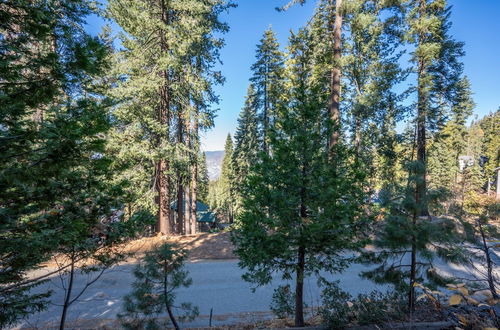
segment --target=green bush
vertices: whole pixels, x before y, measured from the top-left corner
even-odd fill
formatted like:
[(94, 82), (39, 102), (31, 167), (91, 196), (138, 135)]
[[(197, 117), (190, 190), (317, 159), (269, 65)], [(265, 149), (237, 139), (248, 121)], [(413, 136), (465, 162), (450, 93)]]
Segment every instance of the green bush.
[(272, 297), (272, 301), (270, 307), (271, 310), (276, 317), (283, 319), (288, 317), (294, 315), (295, 307), (295, 297), (291, 289), (289, 284), (281, 286), (275, 289)]
[(398, 293), (394, 292), (383, 293), (378, 291), (373, 291), (369, 294), (360, 294), (353, 303), (352, 309), (358, 324), (362, 325), (375, 324), (382, 324), (389, 321), (400, 320), (405, 315), (404, 310), (407, 304), (402, 300), (402, 296)]
[(322, 302), (322, 307), (320, 308), (319, 313), (327, 326), (331, 329), (342, 329), (354, 319), (353, 312), (351, 308), (352, 304), (352, 296), (348, 293), (342, 290), (339, 285), (339, 281), (331, 282), (320, 280), (320, 285), (325, 287), (324, 288), (321, 294)]
[(338, 281), (331, 282), (322, 281), (321, 284), (324, 288), (321, 295), (322, 299), (322, 306), (319, 311), (324, 323), (331, 329), (342, 329), (351, 323), (356, 323), (360, 325), (367, 325), (382, 324), (389, 321), (400, 320), (404, 317), (406, 310), (406, 304), (401, 293), (395, 292), (384, 293), (377, 291), (373, 291), (368, 294), (360, 294), (355, 298), (340, 288)]

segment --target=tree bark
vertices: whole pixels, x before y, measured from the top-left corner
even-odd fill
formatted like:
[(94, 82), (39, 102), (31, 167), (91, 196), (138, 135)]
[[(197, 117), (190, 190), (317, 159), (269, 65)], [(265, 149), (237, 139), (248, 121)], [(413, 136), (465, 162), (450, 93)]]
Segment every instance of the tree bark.
[(296, 279), (295, 307), (295, 327), (304, 327), (303, 302), (303, 285), (304, 281), (305, 259), (305, 248), (301, 245), (298, 250), (297, 268)]
[(483, 246), (483, 250), (485, 254), (486, 258), (487, 268), (487, 280), (489, 287), (490, 291), (492, 294), (493, 299), (497, 299), (500, 297), (499, 296), (496, 290), (494, 277), (493, 274), (493, 263), (491, 259), (490, 250), (490, 249), (486, 241), (486, 236), (484, 232), (483, 227), (480, 221), (480, 220), (477, 221), (479, 228)]
[(333, 66), (331, 74), (331, 87), (330, 106), (329, 113), (331, 122), (333, 126), (329, 143), (330, 152), (330, 156), (333, 157), (334, 148), (338, 143), (340, 135), (340, 120), (341, 116), (340, 109), (341, 81), (341, 71), (340, 66), (341, 56), (341, 48), (342, 26), (343, 17), (341, 11), (342, 0), (335, 0), (335, 18), (333, 34), (334, 45)]
[(73, 286), (74, 278), (74, 272), (75, 258), (72, 256), (71, 260), (70, 275), (67, 292), (66, 293), (64, 302), (63, 307), (62, 315), (61, 316), (59, 329), (62, 330), (65, 328), (65, 323), (68, 309), (70, 304), (71, 294)]
[[(304, 327), (303, 304), (303, 284), (304, 280), (305, 260), (305, 249), (304, 245), (302, 241), (302, 228), (300, 228), (298, 253), (297, 264), (296, 282), (295, 305), (295, 327)], [(307, 209), (306, 205), (307, 191), (307, 163), (302, 165), (302, 185), (300, 193), (300, 197), (301, 201), (300, 206), (300, 215), (301, 223), (298, 225), (301, 227), (305, 221), (307, 217)]]
[(163, 287), (163, 291), (165, 302), (165, 306), (170, 319), (173, 325), (176, 330), (180, 330), (180, 328), (178, 324), (172, 311), (171, 307), (168, 302), (169, 300), (167, 299), (168, 295), (168, 270), (166, 261), (163, 262), (165, 262), (164, 267), (164, 272), (163, 277), (164, 275)]
[(183, 235), (185, 234), (184, 229), (183, 223), (184, 217), (184, 189), (182, 181), (181, 175), (182, 174), (178, 173), (178, 178), (179, 182), (178, 183), (177, 204), (177, 233)]
[(198, 122), (198, 116), (199, 114), (198, 107), (196, 107), (195, 112), (195, 117), (193, 123), (193, 141), (194, 159), (192, 165), (191, 172), (191, 220), (190, 218), (191, 233), (194, 234), (196, 233), (197, 216), (197, 204), (198, 182), (198, 160), (199, 150), (198, 129), (199, 131)]
[[(191, 223), (190, 225), (191, 218), (191, 214), (190, 191), (190, 178), (188, 178), (185, 185), (184, 192), (184, 218), (183, 220), (184, 234), (189, 235), (191, 234)], [(191, 137), (192, 132), (191, 131), (191, 122), (190, 118), (189, 113), (186, 113), (186, 139), (185, 141), (186, 147), (192, 150)], [(192, 161), (193, 155), (188, 153), (189, 163), (190, 167), (193, 167)]]
[[(426, 168), (426, 127), (427, 111), (428, 95), (426, 83), (427, 62), (421, 55), (418, 59), (418, 92), (417, 115), (417, 160), (418, 166), (416, 169), (416, 203), (420, 216), (429, 216), (427, 201)], [(422, 18), (425, 14), (425, 0), (420, 0), (420, 15)], [(425, 42), (426, 36), (423, 34), (419, 34), (419, 46)]]
[[(159, 159), (157, 166), (157, 180), (156, 180), (158, 195), (158, 208), (157, 231), (162, 234), (168, 235), (172, 233), (170, 207), (170, 182), (167, 176), (169, 169), (169, 161), (166, 159)], [(160, 90), (160, 103), (158, 113), (159, 120), (161, 125), (165, 125), (166, 129), (165, 136), (158, 138), (158, 145), (161, 146), (166, 142), (168, 143), (169, 137), (170, 114), (169, 83), (169, 78), (167, 70), (162, 70), (161, 75), (163, 77), (164, 83)], [(162, 20), (165, 24), (169, 24), (169, 15), (164, 0), (160, 0)], [(163, 31), (160, 31), (161, 52), (164, 54), (168, 51), (168, 44)]]
[(359, 158), (361, 151), (361, 142), (362, 138), (361, 133), (361, 122), (360, 115), (357, 115), (355, 121), (355, 137), (354, 141), (355, 149), (355, 154), (357, 159)]
[(189, 184), (187, 181), (184, 191), (184, 228), (185, 234), (188, 235), (192, 234), (191, 230), (191, 226), (190, 222), (191, 218), (191, 206), (190, 195), (191, 197)]
[[(416, 279), (416, 272), (417, 256), (416, 241), (416, 237), (413, 232), (411, 239), (412, 244), (411, 249), (411, 254), (410, 277), (410, 285), (408, 299), (408, 305), (411, 316), (415, 309), (415, 286), (414, 286)], [(416, 211), (413, 218), (413, 230), (415, 230), (417, 218)]]

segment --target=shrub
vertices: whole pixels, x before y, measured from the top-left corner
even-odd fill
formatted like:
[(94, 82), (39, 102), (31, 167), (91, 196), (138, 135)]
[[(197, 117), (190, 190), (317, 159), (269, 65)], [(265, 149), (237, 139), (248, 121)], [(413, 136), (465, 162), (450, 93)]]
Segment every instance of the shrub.
[(292, 292), (289, 284), (281, 286), (275, 289), (272, 297), (272, 301), (270, 307), (271, 310), (276, 317), (283, 319), (288, 317), (294, 314), (295, 308), (294, 295)]
[(331, 329), (342, 329), (354, 319), (353, 312), (351, 308), (353, 306), (352, 302), (352, 296), (348, 293), (342, 290), (339, 285), (339, 281), (331, 282), (320, 280), (320, 283), (324, 288), (321, 294), (322, 302), (322, 306), (319, 311), (319, 313), (327, 326)]

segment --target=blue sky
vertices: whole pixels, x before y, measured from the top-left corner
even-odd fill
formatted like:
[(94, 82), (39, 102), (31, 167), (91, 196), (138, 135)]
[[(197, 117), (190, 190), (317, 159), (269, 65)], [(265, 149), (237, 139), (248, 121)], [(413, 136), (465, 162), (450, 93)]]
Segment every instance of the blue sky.
[[(288, 0), (235, 0), (239, 7), (231, 9), (223, 18), (230, 25), (231, 31), (225, 35), (226, 45), (221, 52), (221, 59), (223, 63), (220, 68), (226, 78), (226, 85), (215, 88), (221, 98), (214, 129), (202, 134), (202, 148), (206, 151), (223, 149), (227, 133), (234, 133), (239, 112), (244, 102), (244, 98), (251, 74), (250, 67), (255, 60), (255, 48), (265, 30), (271, 25), (282, 46), (286, 45), (290, 29), (296, 29), (306, 24), (313, 13), (316, 1), (310, 0), (303, 6), (296, 6), (285, 12), (278, 12), (273, 8), (283, 5)], [(500, 0), (449, 0), (448, 3), (453, 6), (452, 17), (453, 26), (451, 31), (455, 39), (465, 42), (466, 55), (463, 60), (465, 65), (465, 72), (471, 81), (474, 98), (476, 103), (475, 114), (480, 117), (500, 107), (500, 85), (498, 81), (500, 74)], [(100, 21), (93, 18), (88, 20), (90, 30), (96, 31)]]

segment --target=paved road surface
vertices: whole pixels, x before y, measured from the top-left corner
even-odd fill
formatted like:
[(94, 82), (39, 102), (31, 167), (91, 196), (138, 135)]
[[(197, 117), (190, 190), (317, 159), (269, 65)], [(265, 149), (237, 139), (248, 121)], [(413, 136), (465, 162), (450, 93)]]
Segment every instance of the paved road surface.
[[(253, 293), (250, 285), (241, 279), (242, 271), (238, 266), (236, 260), (190, 262), (186, 266), (193, 280), (192, 287), (179, 289), (176, 303), (190, 302), (198, 306), (200, 311), (200, 317), (185, 326), (208, 326), (208, 316), (212, 308), (214, 313), (213, 325), (235, 324), (241, 322), (251, 322), (270, 317), (269, 306), (274, 288), (284, 283), (277, 275), (272, 284), (258, 288)], [(103, 275), (101, 279), (88, 288), (84, 295), (70, 307), (67, 319), (69, 324), (76, 321), (90, 320), (114, 320), (122, 308), (122, 299), (129, 292), (133, 279), (132, 270), (135, 264), (125, 264), (114, 268)], [(49, 282), (38, 288), (38, 290), (53, 289), (54, 293), (51, 299), (52, 303), (47, 311), (33, 316), (20, 324), (17, 328), (28, 327), (46, 327), (50, 321), (57, 325), (61, 312), (61, 308), (58, 304), (62, 304), (64, 292), (61, 287), (60, 277), (54, 276)], [(358, 274), (367, 268), (360, 265), (354, 264), (342, 274), (334, 275), (332, 279), (337, 279), (341, 281), (342, 288), (354, 296), (363, 292), (369, 292), (375, 289), (385, 291), (386, 287), (377, 286), (372, 282), (360, 278)], [(320, 293), (314, 278), (307, 278), (304, 287), (304, 299), (308, 307), (319, 307)], [(470, 277), (466, 267), (439, 263), (439, 270), (445, 274), (463, 277)], [(86, 275), (80, 275), (75, 282), (74, 292), (78, 292), (86, 282)]]
[[(257, 288), (253, 293), (250, 285), (241, 279), (242, 271), (235, 260), (208, 261), (188, 263), (187, 267), (193, 280), (192, 287), (178, 289), (177, 303), (191, 302), (199, 307), (201, 317), (188, 325), (193, 326), (208, 326), (208, 316), (212, 307), (214, 316), (213, 325), (236, 323), (246, 321), (255, 321), (269, 316), (269, 306), (274, 288), (283, 283), (279, 278), (275, 279), (271, 285)], [(121, 310), (123, 296), (129, 293), (133, 277), (131, 271), (135, 265), (129, 264), (119, 266), (103, 275), (100, 280), (90, 286), (82, 297), (70, 307), (67, 321), (72, 321), (84, 319), (114, 319)], [(20, 324), (17, 328), (35, 326), (47, 326), (47, 322), (57, 322), (60, 316), (61, 307), (54, 304), (61, 304), (64, 292), (61, 288), (61, 280), (56, 276), (39, 289), (53, 289), (54, 293), (51, 299), (52, 303), (47, 311), (37, 314)], [(354, 295), (363, 292), (367, 292), (376, 288), (372, 282), (359, 278), (358, 273), (365, 268), (358, 265), (353, 265), (344, 273), (336, 276), (341, 282), (344, 289)], [(311, 308), (319, 305), (319, 290), (313, 278), (306, 278), (304, 296), (306, 304)], [(78, 278), (74, 292), (78, 292), (86, 282), (86, 276), (81, 274)]]

